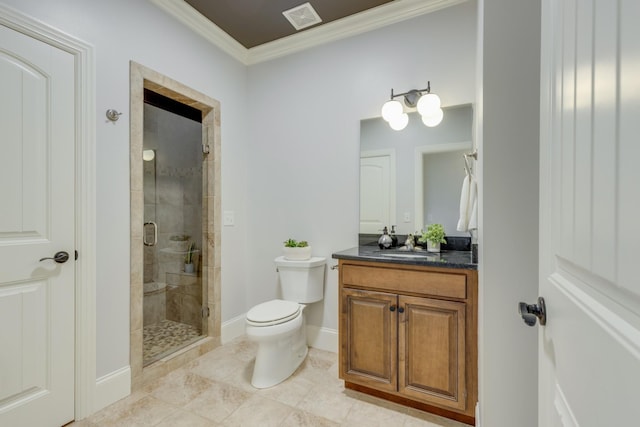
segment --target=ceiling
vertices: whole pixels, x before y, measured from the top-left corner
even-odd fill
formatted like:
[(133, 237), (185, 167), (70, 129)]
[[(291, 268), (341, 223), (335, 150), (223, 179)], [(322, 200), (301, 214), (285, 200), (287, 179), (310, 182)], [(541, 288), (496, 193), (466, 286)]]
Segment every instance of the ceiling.
[(242, 45), (248, 49), (297, 33), (297, 31), (285, 17), (282, 12), (309, 2), (321, 19), (321, 23), (299, 31), (307, 31), (312, 28), (376, 7), (394, 0), (248, 0), (184, 0), (191, 6)]
[[(235, 58), (248, 65), (279, 57), (325, 43), (358, 34), (448, 7), (469, 0), (148, 0), (150, 1)], [(298, 31), (292, 25), (283, 15), (284, 11), (309, 2), (322, 21)]]

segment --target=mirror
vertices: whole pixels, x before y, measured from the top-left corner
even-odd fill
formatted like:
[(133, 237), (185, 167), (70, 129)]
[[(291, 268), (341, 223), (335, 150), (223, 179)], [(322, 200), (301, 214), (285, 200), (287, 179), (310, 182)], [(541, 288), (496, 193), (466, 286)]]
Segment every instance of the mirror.
[(384, 226), (396, 225), (396, 234), (404, 235), (421, 230), (427, 224), (442, 223), (447, 235), (469, 236), (468, 232), (457, 232), (456, 227), (458, 221), (461, 185), (466, 173), (463, 154), (472, 151), (473, 110), (471, 104), (444, 107), (444, 118), (438, 126), (430, 128), (423, 124), (418, 113), (410, 113), (409, 125), (403, 131), (393, 131), (381, 117), (362, 120), (360, 131), (360, 234), (379, 234)]

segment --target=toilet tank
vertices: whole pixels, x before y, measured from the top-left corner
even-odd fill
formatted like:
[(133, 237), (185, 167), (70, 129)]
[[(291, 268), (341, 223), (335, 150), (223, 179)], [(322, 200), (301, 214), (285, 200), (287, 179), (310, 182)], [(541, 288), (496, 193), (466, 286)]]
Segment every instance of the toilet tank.
[(307, 260), (286, 260), (283, 255), (275, 259), (275, 262), (279, 275), (283, 299), (303, 303), (311, 303), (319, 301), (323, 299), (323, 290), (326, 259), (323, 257), (313, 257)]

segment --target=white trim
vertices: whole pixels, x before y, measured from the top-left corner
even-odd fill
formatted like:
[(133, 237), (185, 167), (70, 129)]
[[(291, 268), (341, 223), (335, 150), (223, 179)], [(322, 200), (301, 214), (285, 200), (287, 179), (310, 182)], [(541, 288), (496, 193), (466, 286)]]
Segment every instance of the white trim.
[(574, 415), (569, 406), (565, 396), (561, 389), (559, 384), (556, 383), (554, 401), (554, 408), (556, 412), (557, 420), (560, 421), (563, 427), (578, 427), (579, 425)]
[(236, 338), (241, 336), (245, 334), (245, 323), (246, 313), (236, 317), (222, 323), (221, 328), (221, 344), (225, 344), (231, 341)]
[(294, 53), (326, 43), (346, 38), (458, 4), (463, 3), (469, 0), (397, 0), (351, 16), (316, 27), (281, 39), (248, 49), (243, 46), (185, 2), (173, 0), (148, 0), (236, 59), (246, 65), (252, 65)]
[(95, 116), (95, 69), (94, 50), (92, 46), (5, 5), (0, 4), (0, 24), (72, 54), (75, 60), (76, 118), (76, 144), (75, 148), (76, 168), (76, 248), (80, 255), (76, 265), (75, 304), (75, 420), (82, 419), (93, 412), (96, 382), (96, 345), (95, 256)]
[(95, 402), (94, 409), (96, 412), (106, 407), (127, 396), (131, 393), (131, 371), (129, 365), (122, 368), (97, 379), (95, 383), (95, 388), (96, 390), (94, 402)]
[(243, 46), (225, 32), (202, 15), (185, 1), (167, 0), (148, 0), (184, 24), (189, 28), (234, 58), (246, 65), (249, 63), (249, 51)]
[(335, 353), (338, 353), (338, 330), (311, 325), (307, 325), (306, 329), (307, 335), (307, 344), (311, 347)]
[[(338, 352), (338, 334), (337, 330), (311, 325), (306, 325), (307, 339), (307, 344), (312, 347), (319, 349), (336, 353)], [(223, 345), (238, 337), (245, 335), (245, 324), (246, 314), (242, 314), (222, 323), (221, 332), (221, 342)]]
[[(579, 277), (573, 276), (569, 279), (563, 275), (569, 275), (572, 273), (564, 269), (553, 273), (546, 279), (570, 300), (575, 306), (581, 310), (596, 324), (623, 348), (627, 350), (637, 361), (640, 361), (640, 330), (621, 316), (622, 307), (614, 307), (620, 312), (617, 312), (604, 305), (597, 299), (593, 297), (579, 287), (576, 283), (588, 290), (589, 285), (581, 280)], [(561, 260), (559, 263), (561, 269), (567, 264)]]
[(428, 153), (430, 154), (437, 153), (472, 149), (473, 145), (472, 141), (436, 144), (416, 147), (414, 158), (414, 204), (414, 229), (419, 230), (425, 225), (421, 223), (424, 215), (424, 211), (423, 207), (424, 201), (423, 164), (423, 156)]

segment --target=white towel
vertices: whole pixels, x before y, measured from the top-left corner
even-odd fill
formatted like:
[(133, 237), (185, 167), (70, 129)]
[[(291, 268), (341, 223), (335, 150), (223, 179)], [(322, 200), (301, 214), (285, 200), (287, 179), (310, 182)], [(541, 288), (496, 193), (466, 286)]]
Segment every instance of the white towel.
[(457, 227), (457, 231), (468, 231), (477, 229), (477, 183), (475, 179), (472, 175), (466, 175), (463, 181), (460, 200), (460, 215)]
[(478, 211), (477, 202), (477, 182), (473, 174), (470, 179), (471, 183), (470, 186), (470, 202), (471, 208), (469, 216), (468, 229), (469, 231), (473, 230), (477, 230), (478, 226), (477, 225), (477, 209)]
[(470, 199), (470, 175), (467, 174), (463, 180), (460, 199), (459, 222), (458, 220), (457, 229), (459, 231), (468, 231), (468, 226), (470, 217), (469, 212), (471, 206), (469, 205)]

